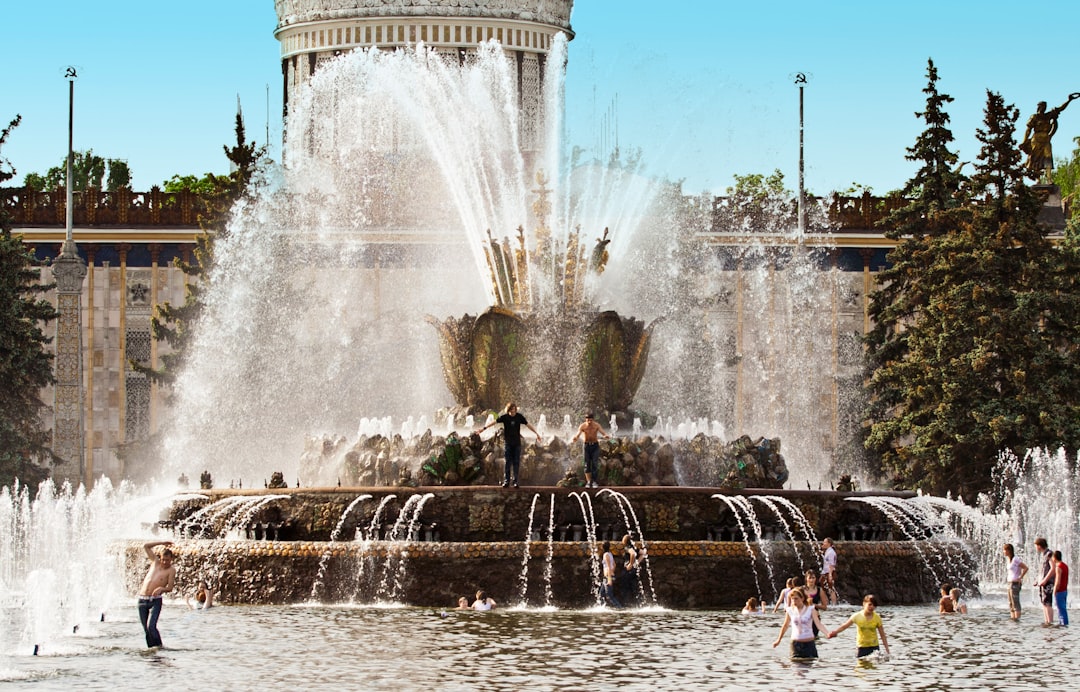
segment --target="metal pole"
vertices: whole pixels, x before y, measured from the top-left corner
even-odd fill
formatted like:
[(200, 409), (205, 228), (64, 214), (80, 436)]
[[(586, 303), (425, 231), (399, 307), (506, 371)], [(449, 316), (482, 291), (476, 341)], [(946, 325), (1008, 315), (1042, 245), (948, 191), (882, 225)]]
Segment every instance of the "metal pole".
[(69, 81), (69, 112), (68, 135), (68, 146), (66, 170), (66, 242), (71, 243), (73, 239), (73, 114), (74, 82), (77, 77), (75, 67), (68, 67), (65, 72), (65, 76)]
[(798, 213), (798, 231), (801, 237), (806, 231), (805, 209), (805, 195), (804, 174), (805, 170), (804, 155), (804, 87), (808, 81), (805, 73), (796, 73), (795, 82), (799, 90), (799, 150), (797, 215)]

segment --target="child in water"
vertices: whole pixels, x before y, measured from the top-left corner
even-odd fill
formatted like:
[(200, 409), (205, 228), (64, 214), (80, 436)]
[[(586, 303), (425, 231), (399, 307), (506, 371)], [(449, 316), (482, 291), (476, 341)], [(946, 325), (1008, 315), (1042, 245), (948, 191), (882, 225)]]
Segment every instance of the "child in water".
[(853, 624), (857, 627), (856, 641), (857, 645), (857, 657), (861, 658), (879, 651), (879, 634), (880, 636), (880, 644), (884, 646), (886, 654), (890, 653), (886, 635), (880, 615), (876, 612), (877, 600), (873, 594), (868, 594), (864, 597), (862, 610), (855, 613), (842, 625), (827, 636), (832, 638), (849, 627)]
[(758, 614), (764, 611), (764, 604), (761, 604), (756, 597), (750, 597), (747, 601), (741, 612), (743, 614)]

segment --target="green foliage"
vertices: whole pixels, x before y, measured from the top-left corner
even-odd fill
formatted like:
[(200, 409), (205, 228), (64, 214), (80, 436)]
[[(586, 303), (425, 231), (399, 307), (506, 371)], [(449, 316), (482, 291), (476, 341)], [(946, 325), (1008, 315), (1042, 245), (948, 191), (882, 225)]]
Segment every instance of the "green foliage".
[(736, 181), (735, 185), (726, 189), (725, 194), (730, 197), (743, 203), (760, 206), (771, 200), (790, 201), (795, 193), (785, 188), (783, 180), (783, 174), (779, 169), (775, 169), (773, 173), (767, 176), (761, 174), (733, 175)]
[[(48, 301), (38, 297), (53, 287), (41, 284), (36, 261), (19, 238), (13, 237), (7, 213), (0, 207), (0, 485), (10, 485), (17, 478), (25, 484), (35, 485), (49, 475), (45, 465), (53, 459), (49, 445), (49, 432), (43, 429), (41, 417), (47, 406), (38, 398), (41, 388), (55, 382), (52, 367), (53, 357), (47, 346), (51, 340), (43, 332), (44, 325), (56, 318), (56, 312)], [(15, 172), (7, 160), (0, 156), (0, 185), (12, 178)], [(0, 134), (0, 149), (21, 119), (17, 116)]]
[(442, 485), (470, 485), (480, 476), (482, 468), (477, 463), (466, 465), (461, 443), (456, 433), (451, 432), (446, 439), (445, 448), (438, 454), (433, 454), (428, 462), (423, 465), (422, 469), (433, 477)]
[(212, 197), (221, 185), (220, 176), (210, 173), (206, 173), (200, 178), (193, 175), (174, 175), (168, 180), (164, 182), (162, 188), (165, 192), (174, 193), (189, 191), (201, 197)]
[(936, 92), (936, 71), (930, 62), (925, 130), (908, 156), (924, 164), (903, 191), (911, 203), (893, 215), (891, 235), (899, 241), (870, 301), (874, 328), (867, 337), (869, 375), (867, 380), (872, 402), (867, 415), (867, 447), (877, 453), (884, 472), (892, 475), (897, 485), (940, 493), (951, 491), (970, 498), (990, 489), (992, 467), (1002, 449), (1022, 456), (1027, 449), (1062, 446), (1073, 451), (1080, 445), (1080, 375), (1076, 358), (1080, 335), (1073, 316), (1078, 308), (1076, 252), (1057, 251), (1036, 221), (1043, 201), (1026, 183), (1014, 135), (1018, 111), (989, 91), (983, 126), (975, 133), (982, 146), (973, 176), (966, 182), (953, 167), (955, 156), (947, 149), (951, 138), (941, 106), (951, 99)]
[(1073, 141), (1076, 146), (1073, 150), (1070, 159), (1057, 159), (1053, 173), (1053, 182), (1059, 186), (1063, 202), (1069, 207), (1070, 214), (1067, 220), (1066, 234), (1071, 242), (1076, 243), (1080, 234), (1080, 137), (1074, 137)]
[[(105, 189), (111, 191), (130, 187), (131, 171), (126, 161), (115, 159), (106, 159), (94, 154), (92, 149), (84, 152), (73, 152), (72, 167), (74, 190), (84, 190), (90, 188)], [(26, 175), (24, 179), (24, 185), (36, 191), (56, 191), (66, 187), (66, 179), (67, 161), (65, 157), (59, 165), (51, 168), (43, 175), (33, 172)], [(103, 188), (103, 183), (106, 179), (106, 172), (108, 185)]]

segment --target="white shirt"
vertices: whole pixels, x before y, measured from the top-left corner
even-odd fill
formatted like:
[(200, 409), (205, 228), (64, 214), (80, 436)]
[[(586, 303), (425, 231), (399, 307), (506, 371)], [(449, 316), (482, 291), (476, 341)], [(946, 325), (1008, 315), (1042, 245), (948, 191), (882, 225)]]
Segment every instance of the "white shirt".
[(831, 545), (824, 553), (823, 558), (823, 568), (822, 572), (825, 574), (831, 574), (835, 571), (837, 563), (837, 556), (834, 549)]

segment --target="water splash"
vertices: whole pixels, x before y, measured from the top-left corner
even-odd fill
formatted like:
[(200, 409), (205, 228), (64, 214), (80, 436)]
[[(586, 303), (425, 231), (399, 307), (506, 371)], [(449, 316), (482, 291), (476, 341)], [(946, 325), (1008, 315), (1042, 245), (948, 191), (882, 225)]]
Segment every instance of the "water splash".
[(519, 607), (524, 608), (527, 606), (528, 573), (532, 539), (533, 539), (533, 523), (536, 506), (540, 496), (537, 492), (533, 497), (529, 513), (528, 523), (523, 543), (523, 554), (519, 579)]
[[(760, 552), (764, 553), (760, 536), (760, 527), (754, 514), (745, 499), (738, 496), (728, 496), (720, 494), (714, 494), (712, 498), (721, 500), (731, 511), (743, 536), (743, 542), (749, 557), (755, 583), (755, 589), (760, 598), (763, 594), (757, 564), (757, 557), (751, 543), (751, 533), (747, 529), (744, 521), (744, 517), (757, 529), (752, 529), (754, 537), (758, 539)], [(775, 586), (771, 585), (775, 594)], [(770, 580), (771, 578), (771, 566), (770, 568)]]
[(323, 587), (326, 569), (329, 559), (333, 552), (333, 544), (338, 541), (345, 522), (350, 515), (353, 509), (361, 502), (372, 498), (371, 494), (363, 494), (358, 496), (346, 507), (338, 521), (330, 536), (330, 544), (324, 550), (321, 556), (316, 578), (313, 583), (310, 599), (313, 602), (317, 600), (320, 591)]

